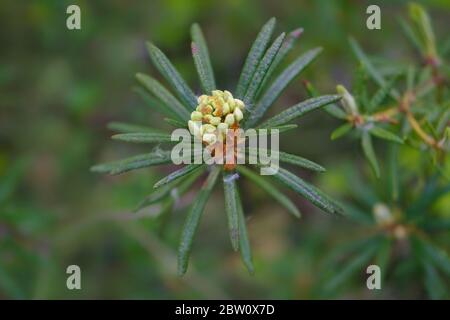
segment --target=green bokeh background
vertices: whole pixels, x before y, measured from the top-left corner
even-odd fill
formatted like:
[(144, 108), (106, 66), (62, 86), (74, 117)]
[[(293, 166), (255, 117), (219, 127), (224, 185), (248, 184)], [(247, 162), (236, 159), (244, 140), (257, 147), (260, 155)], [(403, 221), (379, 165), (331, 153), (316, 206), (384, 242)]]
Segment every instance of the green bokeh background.
[[(313, 47), (322, 46), (324, 50), (320, 57), (296, 80), (276, 103), (278, 110), (307, 97), (300, 80), (309, 79), (324, 93), (334, 93), (336, 83), (350, 84), (356, 63), (346, 39), (352, 34), (367, 51), (385, 57), (414, 59), (395, 18), (406, 13), (406, 1), (299, 1), (237, 1), (168, 0), (164, 1), (2, 1), (0, 10), (0, 180), (19, 162), (22, 166), (7, 202), (0, 207), (0, 285), (0, 298), (118, 298), (122, 299), (207, 298), (263, 298), (290, 299), (323, 298), (315, 289), (323, 271), (321, 267), (328, 250), (358, 231), (352, 223), (319, 212), (299, 197), (288, 193), (304, 214), (303, 220), (295, 220), (254, 185), (244, 184), (243, 196), (257, 274), (250, 277), (229, 244), (222, 195), (218, 188), (210, 200), (196, 238), (188, 274), (183, 278), (176, 277), (176, 250), (180, 229), (188, 206), (198, 185), (178, 203), (173, 219), (161, 236), (155, 228), (151, 214), (159, 208), (148, 210), (148, 216), (133, 217), (130, 210), (152, 190), (152, 185), (164, 174), (174, 169), (169, 166), (142, 170), (112, 177), (90, 173), (89, 167), (98, 162), (116, 159), (145, 150), (145, 146), (133, 146), (109, 140), (111, 133), (106, 126), (109, 121), (123, 121), (164, 128), (161, 116), (154, 114), (132, 90), (135, 72), (156, 73), (145, 51), (145, 41), (150, 40), (163, 49), (197, 94), (201, 92), (190, 53), (189, 27), (194, 21), (201, 24), (208, 42), (218, 84), (222, 89), (233, 89), (248, 50), (261, 25), (273, 15), (278, 19), (277, 31), (303, 27), (305, 31), (290, 58)], [(338, 123), (323, 112), (317, 112), (301, 119), (298, 130), (287, 134), (281, 145), (284, 150), (307, 157), (324, 165), (329, 170), (320, 176), (299, 170), (300, 175), (321, 185), (323, 190), (338, 196), (346, 184), (345, 167), (369, 173), (358, 147), (350, 138), (331, 143), (329, 136)], [(367, 290), (362, 273), (334, 298), (423, 298), (424, 293), (413, 277), (387, 282), (380, 294)], [(450, 1), (421, 1), (430, 12), (438, 39), (448, 39)], [(66, 287), (66, 267), (72, 264), (80, 265), (82, 272), (82, 291), (69, 291)], [(365, 9), (370, 4), (379, 4), (382, 10), (382, 30), (367, 30)], [(69, 31), (66, 27), (66, 9), (69, 4), (78, 4), (81, 8), (82, 30)], [(449, 211), (450, 202), (447, 196), (440, 205), (442, 212)], [(412, 151), (405, 163), (417, 156)]]

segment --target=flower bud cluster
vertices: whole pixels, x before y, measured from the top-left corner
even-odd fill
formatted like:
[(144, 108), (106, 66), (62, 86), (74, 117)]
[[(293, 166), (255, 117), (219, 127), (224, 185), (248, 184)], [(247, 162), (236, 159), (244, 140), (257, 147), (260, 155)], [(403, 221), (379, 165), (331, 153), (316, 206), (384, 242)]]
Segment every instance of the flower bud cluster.
[(243, 113), (245, 106), (242, 100), (234, 98), (229, 91), (213, 90), (211, 96), (205, 95), (198, 96), (198, 105), (195, 111), (191, 112), (191, 120), (188, 121), (188, 126), (191, 134), (199, 138), (208, 145), (214, 144), (218, 141), (223, 142), (226, 138), (227, 130), (230, 128), (235, 128), (239, 127), (239, 123), (243, 118)]

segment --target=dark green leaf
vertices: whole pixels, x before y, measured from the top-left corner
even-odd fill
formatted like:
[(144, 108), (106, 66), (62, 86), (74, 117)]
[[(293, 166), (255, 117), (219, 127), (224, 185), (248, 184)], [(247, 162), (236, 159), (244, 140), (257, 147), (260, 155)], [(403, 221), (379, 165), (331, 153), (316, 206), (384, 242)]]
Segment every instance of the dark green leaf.
[(164, 121), (168, 123), (172, 126), (176, 128), (186, 128), (187, 126), (187, 122), (184, 122), (177, 120), (169, 118), (164, 118)]
[(131, 133), (117, 134), (112, 136), (112, 139), (117, 140), (135, 143), (153, 143), (172, 142), (171, 139), (171, 135), (169, 134), (163, 133), (147, 132), (143, 132), (145, 133)]
[(225, 207), (227, 215), (228, 221), (228, 225), (231, 243), (234, 250), (237, 251), (239, 248), (239, 225), (238, 208), (241, 204), (238, 203), (239, 197), (235, 180), (235, 173), (223, 171), (223, 180), (225, 203)]
[[(330, 104), (326, 106), (325, 105), (324, 109), (328, 114), (334, 117), (340, 119), (345, 120), (347, 119), (347, 115), (338, 105), (334, 104)], [(315, 97), (319, 96), (319, 94), (315, 87), (308, 81), (304, 81), (303, 83), (307, 92), (310, 98), (311, 97)]]
[(369, 162), (373, 170), (376, 177), (379, 178), (380, 176), (380, 171), (377, 159), (374, 151), (370, 134), (366, 131), (363, 131), (362, 136), (361, 142), (363, 151), (365, 156)]
[(188, 110), (166, 89), (155, 79), (149, 76), (144, 74), (138, 73), (136, 76), (137, 80), (151, 93), (159, 99), (167, 108), (171, 109), (172, 113), (176, 115), (180, 120), (190, 120), (190, 114)]
[(141, 125), (132, 124), (119, 122), (112, 122), (108, 124), (108, 128), (114, 131), (125, 133), (147, 132), (157, 133), (161, 133), (161, 130), (156, 129), (148, 127)]
[(332, 132), (331, 136), (331, 140), (335, 140), (343, 136), (347, 133), (353, 128), (353, 124), (350, 123), (346, 123), (340, 126)]
[(167, 176), (155, 183), (154, 188), (158, 188), (164, 185), (182, 177), (192, 174), (204, 166), (203, 164), (189, 164), (184, 167), (173, 172)]
[(214, 167), (208, 176), (206, 181), (197, 195), (189, 212), (184, 225), (178, 251), (178, 274), (181, 275), (185, 274), (187, 270), (189, 257), (192, 246), (194, 236), (207, 201), (210, 195), (220, 173), (221, 169), (220, 167)]
[(203, 33), (199, 25), (195, 23), (191, 26), (192, 48), (192, 52), (198, 75), (203, 89), (207, 94), (211, 94), (212, 90), (216, 89), (214, 74), (210, 59), (209, 52), (206, 42), (204, 38)]
[(254, 100), (263, 82), (267, 72), (270, 66), (274, 60), (281, 46), (285, 36), (285, 33), (282, 33), (273, 43), (269, 48), (259, 63), (257, 68), (255, 71), (246, 91), (243, 101), (247, 107), (247, 109), (251, 114), (252, 110), (252, 106), (254, 106)]
[(151, 58), (153, 62), (156, 67), (164, 77), (172, 86), (181, 100), (182, 100), (189, 109), (195, 109), (197, 105), (197, 98), (178, 72), (161, 50), (152, 44), (147, 42), (147, 48), (149, 52)]
[(241, 203), (239, 192), (237, 194), (238, 211), (239, 225), (239, 247), (241, 254), (242, 259), (249, 273), (252, 274), (254, 273), (254, 269), (252, 261), (252, 257), (250, 243), (248, 237), (245, 218), (242, 206), (242, 201)]
[(403, 144), (403, 139), (402, 139), (393, 133), (380, 127), (376, 126), (374, 126), (369, 130), (370, 134), (379, 138), (393, 142), (400, 143), (398, 144)]
[(96, 165), (91, 167), (91, 171), (95, 172), (104, 173), (108, 173), (113, 175), (123, 173), (132, 170), (171, 162), (171, 151), (165, 151), (159, 150), (147, 154), (143, 154), (132, 157), (118, 161), (102, 164)]
[(250, 117), (246, 123), (246, 127), (251, 127), (255, 125), (264, 115), (268, 109), (280, 95), (290, 82), (303, 70), (318, 56), (322, 49), (321, 48), (317, 48), (309, 51), (299, 57), (288, 66), (274, 81), (263, 95), (255, 107), (250, 115)]
[(274, 176), (278, 180), (298, 193), (304, 197), (317, 207), (329, 213), (338, 214), (342, 214), (342, 209), (337, 206), (332, 200), (321, 191), (290, 172), (280, 167), (278, 171)]
[[(350, 45), (357, 58), (358, 58), (365, 68), (368, 73), (372, 78), (379, 86), (384, 87), (386, 86), (386, 82), (385, 80), (366, 55), (362, 50), (356, 41), (352, 38), (349, 39)], [(396, 90), (392, 89), (389, 93), (392, 98), (397, 100), (400, 96)]]
[(239, 79), (236, 91), (236, 96), (242, 99), (244, 96), (249, 84), (262, 57), (268, 45), (274, 29), (275, 28), (276, 18), (271, 18), (262, 28), (257, 37), (251, 48), (247, 57)]
[(338, 95), (325, 95), (318, 97), (309, 99), (293, 106), (269, 119), (262, 124), (257, 127), (260, 128), (264, 128), (282, 125), (287, 123), (291, 121), (296, 118), (300, 117), (309, 112), (324, 106), (331, 103), (338, 101), (342, 97)]
[(251, 180), (265, 191), (282, 205), (287, 209), (289, 213), (293, 214), (295, 217), (300, 218), (301, 214), (293, 202), (268, 181), (264, 178), (244, 166), (240, 165), (241, 166), (237, 166), (238, 171)]

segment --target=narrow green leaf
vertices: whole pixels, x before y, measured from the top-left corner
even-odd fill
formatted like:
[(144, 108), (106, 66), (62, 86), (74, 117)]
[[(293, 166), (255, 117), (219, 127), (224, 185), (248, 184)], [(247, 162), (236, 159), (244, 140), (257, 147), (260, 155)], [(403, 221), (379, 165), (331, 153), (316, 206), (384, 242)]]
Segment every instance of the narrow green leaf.
[(428, 57), (433, 57), (433, 58), (437, 57), (435, 38), (431, 23), (430, 18), (428, 14), (424, 8), (420, 5), (416, 3), (409, 3), (409, 15), (411, 19), (416, 25), (422, 39), (422, 43), (424, 44), (426, 51), (422, 53)]
[(290, 188), (304, 197), (317, 207), (329, 213), (336, 214), (342, 214), (342, 209), (337, 206), (332, 200), (321, 191), (315, 187), (306, 182), (299, 177), (290, 172), (283, 168), (279, 168), (278, 172), (274, 174), (275, 178)]
[(269, 194), (273, 198), (278, 201), (281, 205), (287, 209), (289, 213), (300, 219), (301, 213), (295, 205), (290, 199), (277, 189), (268, 181), (256, 173), (242, 165), (237, 166), (237, 170), (256, 184)]
[(192, 42), (191, 47), (195, 65), (199, 76), (202, 88), (206, 94), (211, 94), (212, 90), (216, 89), (214, 74), (210, 59), (209, 52), (206, 42), (204, 38), (203, 33), (199, 25), (196, 23), (191, 26), (191, 34)]
[(375, 255), (376, 251), (379, 246), (379, 242), (377, 238), (373, 238), (373, 241), (369, 242), (360, 252), (341, 268), (335, 269), (332, 278), (327, 281), (325, 287), (325, 291), (329, 293), (336, 290), (345, 283), (345, 281), (358, 271), (362, 273), (366, 269), (367, 265), (371, 258)]
[(367, 112), (371, 113), (372, 111), (377, 109), (377, 107), (379, 108), (383, 102), (388, 96), (391, 91), (394, 87), (396, 83), (398, 78), (398, 74), (394, 76), (386, 83), (386, 85), (379, 88), (370, 101), (368, 105)]
[(270, 66), (274, 60), (280, 48), (285, 37), (285, 33), (280, 34), (266, 52), (257, 67), (249, 84), (244, 97), (244, 102), (247, 107), (248, 105), (248, 110), (251, 114), (252, 108), (254, 105), (254, 101), (261, 86), (268, 70)]
[(271, 133), (272, 131), (270, 130), (278, 130), (279, 134), (280, 133), (295, 129), (299, 126), (295, 124), (285, 124), (287, 125), (276, 126), (259, 129), (254, 129), (255, 131), (255, 133), (251, 132), (253, 131), (246, 132), (246, 135), (249, 137), (257, 135), (266, 135)]
[[(324, 111), (328, 113), (330, 115), (334, 117), (339, 119), (346, 120), (347, 116), (345, 112), (338, 105), (334, 104), (331, 104), (324, 107)], [(308, 94), (310, 98), (319, 96), (319, 94), (315, 87), (313, 86), (311, 82), (305, 80), (303, 83)]]
[(325, 168), (318, 164), (305, 158), (295, 155), (280, 151), (272, 151), (267, 149), (259, 148), (250, 148), (250, 147), (245, 150), (249, 153), (254, 153), (257, 157), (261, 151), (265, 155), (269, 155), (269, 153), (271, 157), (278, 157), (279, 161), (299, 166), (306, 169), (318, 172), (325, 172), (326, 170)]
[(159, 71), (164, 77), (172, 86), (181, 100), (182, 100), (189, 109), (195, 109), (197, 105), (197, 98), (178, 72), (165, 55), (161, 50), (151, 43), (147, 43), (147, 48), (151, 58), (154, 64)]
[(399, 196), (399, 173), (397, 161), (398, 157), (398, 146), (394, 144), (391, 144), (388, 151), (388, 162), (389, 168), (388, 172), (389, 176), (388, 175), (389, 183), (389, 187), (392, 200), (394, 201), (398, 200)]
[(264, 89), (268, 81), (269, 80), (279, 64), (282, 62), (287, 55), (292, 49), (295, 43), (303, 32), (303, 28), (297, 28), (289, 33), (286, 37), (283, 43), (274, 60), (270, 66), (267, 72), (263, 82), (260, 88), (260, 91)]
[(259, 128), (264, 128), (282, 125), (309, 112), (324, 106), (331, 103), (338, 101), (342, 97), (339, 95), (326, 95), (315, 98), (312, 98), (297, 104), (280, 113), (269, 119), (262, 124), (257, 127)]
[(172, 142), (171, 140), (171, 136), (170, 134), (153, 132), (145, 132), (143, 133), (129, 133), (117, 134), (112, 136), (112, 139), (117, 140), (135, 143), (155, 143)]
[[(382, 87), (386, 87), (386, 81), (376, 68), (374, 67), (372, 63), (366, 55), (362, 50), (356, 41), (352, 38), (350, 38), (349, 41), (352, 49), (356, 56), (364, 66), (367, 72), (378, 85)], [(393, 99), (398, 99), (400, 96), (396, 90), (392, 89), (389, 93)]]
[(149, 76), (144, 74), (138, 73), (136, 76), (137, 80), (151, 93), (159, 99), (168, 108), (181, 120), (190, 120), (190, 114), (188, 110), (166, 89), (155, 79)]
[(418, 248), (424, 257), (426, 257), (428, 261), (432, 263), (448, 276), (450, 276), (450, 258), (448, 254), (442, 249), (437, 247), (429, 242), (425, 240), (420, 239), (416, 237), (414, 238), (416, 247)]
[(140, 86), (135, 86), (134, 88), (133, 86), (133, 91), (137, 93), (142, 99), (145, 102), (146, 106), (150, 107), (153, 111), (157, 111), (156, 112), (169, 117), (173, 117), (180, 118), (180, 115), (175, 113), (172, 109), (169, 108), (165, 105), (158, 99), (154, 97), (145, 89)]
[(380, 171), (377, 159), (374, 151), (370, 134), (366, 131), (363, 131), (362, 136), (361, 142), (363, 151), (365, 156), (369, 162), (373, 170), (376, 177), (379, 178), (380, 176)]
[(142, 125), (132, 124), (120, 122), (112, 122), (108, 124), (108, 128), (111, 130), (124, 133), (148, 132), (155, 133), (161, 133), (161, 130), (156, 129), (148, 127)]
[(393, 133), (380, 127), (376, 126), (373, 126), (369, 131), (372, 135), (382, 139), (401, 144), (403, 144), (403, 139), (402, 139)]
[(185, 192), (185, 190), (191, 186), (204, 171), (205, 167), (203, 166), (202, 168), (191, 173), (179, 179), (177, 179), (159, 188), (152, 193), (144, 199), (142, 201), (134, 210), (135, 213), (141, 209), (165, 199), (169, 196), (176, 198), (181, 194)]
[(425, 260), (421, 260), (424, 269), (425, 275), (425, 286), (429, 297), (434, 300), (441, 300), (448, 299), (448, 291), (445, 285), (445, 281), (439, 274), (435, 267), (429, 262)]
[(184, 225), (178, 251), (178, 273), (180, 276), (186, 273), (194, 236), (207, 201), (210, 196), (221, 170), (221, 168), (217, 166), (212, 169), (206, 181), (197, 195), (189, 212)]
[(332, 132), (331, 136), (331, 140), (335, 140), (343, 136), (349, 132), (353, 127), (352, 123), (346, 123), (340, 126)]
[(239, 226), (239, 247), (241, 254), (242, 259), (249, 273), (252, 274), (254, 273), (254, 269), (252, 260), (252, 256), (250, 244), (248, 237), (245, 218), (239, 193), (238, 191), (237, 195), (238, 213), (239, 222), (238, 220)]
[(420, 40), (417, 36), (414, 31), (411, 27), (408, 22), (406, 22), (404, 18), (399, 18), (399, 22), (402, 30), (406, 37), (415, 49), (420, 53), (421, 53), (425, 50), (424, 49)]
[(262, 28), (252, 46), (247, 57), (240, 76), (237, 87), (236, 92), (236, 96), (241, 99), (243, 98), (250, 82), (261, 59), (268, 45), (274, 29), (275, 28), (276, 18), (271, 18)]
[(189, 164), (184, 167), (173, 172), (167, 176), (155, 183), (154, 188), (158, 188), (175, 180), (185, 176), (193, 173), (198, 170), (204, 166), (203, 164)]
[(187, 128), (187, 122), (184, 122), (177, 120), (169, 118), (164, 118), (164, 121), (168, 123), (172, 126), (176, 128)]
[(241, 205), (238, 203), (239, 199), (236, 182), (235, 181), (236, 173), (228, 172), (223, 171), (223, 181), (225, 204), (225, 209), (227, 214), (229, 231), (231, 243), (234, 250), (237, 251), (239, 248), (239, 226), (238, 207)]
[(268, 109), (280, 95), (290, 82), (303, 70), (318, 56), (322, 49), (320, 48), (315, 48), (307, 52), (299, 57), (288, 66), (273, 82), (270, 86), (265, 92), (260, 99), (250, 115), (249, 119), (246, 123), (246, 127), (251, 127), (255, 125), (264, 115)]
[(101, 173), (108, 173), (113, 175), (123, 173), (132, 170), (171, 162), (171, 151), (166, 151), (160, 150), (146, 154), (143, 154), (128, 158), (118, 161), (102, 164), (96, 165), (91, 167), (91, 171)]

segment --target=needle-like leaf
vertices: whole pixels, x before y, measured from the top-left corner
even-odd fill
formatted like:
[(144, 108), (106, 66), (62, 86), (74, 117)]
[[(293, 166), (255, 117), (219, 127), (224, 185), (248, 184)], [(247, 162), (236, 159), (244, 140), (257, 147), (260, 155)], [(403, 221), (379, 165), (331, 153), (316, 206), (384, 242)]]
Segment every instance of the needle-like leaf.
[(369, 131), (372, 135), (382, 139), (401, 144), (403, 144), (403, 139), (402, 139), (393, 133), (380, 127), (376, 126), (373, 126)]
[(239, 226), (239, 247), (241, 254), (242, 259), (249, 273), (252, 274), (254, 273), (254, 269), (252, 260), (252, 256), (250, 244), (248, 237), (245, 218), (240, 197), (239, 192), (237, 192), (238, 215), (239, 221), (238, 220)]
[(197, 105), (197, 99), (195, 95), (172, 64), (162, 51), (154, 45), (150, 43), (147, 43), (147, 48), (151, 58), (154, 64), (159, 71), (164, 77), (166, 81), (170, 83), (176, 92), (179, 97), (184, 103), (188, 108), (193, 110)]
[(266, 52), (258, 65), (257, 69), (255, 71), (247, 89), (244, 98), (244, 103), (248, 106), (248, 110), (251, 114), (252, 108), (254, 105), (254, 100), (262, 84), (268, 70), (270, 66), (274, 60), (280, 48), (285, 37), (285, 33), (280, 34)]
[(112, 139), (117, 140), (135, 143), (155, 143), (172, 142), (171, 140), (171, 136), (170, 134), (154, 132), (145, 132), (143, 133), (129, 133), (117, 134), (112, 136)]
[(223, 181), (225, 204), (225, 209), (227, 214), (229, 231), (231, 243), (234, 250), (237, 251), (239, 248), (239, 226), (238, 207), (240, 204), (238, 203), (239, 199), (236, 182), (236, 173), (223, 171)]
[(137, 80), (150, 92), (160, 100), (168, 108), (181, 120), (190, 120), (190, 114), (187, 108), (180, 103), (176, 98), (155, 79), (147, 75), (140, 73), (136, 74)]
[(331, 140), (335, 140), (343, 136), (349, 132), (353, 127), (354, 126), (350, 123), (346, 123), (340, 126), (332, 132), (331, 136)]
[(154, 133), (161, 133), (161, 130), (148, 127), (142, 125), (132, 124), (120, 122), (112, 122), (108, 124), (108, 128), (114, 131), (125, 133), (129, 133), (144, 132), (149, 133), (147, 132)]
[(190, 164), (186, 166), (173, 172), (167, 176), (155, 183), (154, 188), (158, 188), (177, 179), (193, 173), (198, 170), (204, 166), (203, 164)]
[(199, 25), (195, 23), (191, 27), (191, 34), (192, 42), (191, 47), (195, 65), (199, 76), (202, 88), (206, 94), (211, 94), (211, 91), (216, 89), (214, 74), (210, 59), (209, 52), (206, 42), (204, 38), (203, 33)]
[(167, 118), (163, 118), (165, 119), (163, 120), (172, 126), (176, 128), (186, 128), (187, 126), (187, 122), (183, 122), (175, 119)]
[(341, 96), (337, 95), (325, 95), (318, 97), (309, 99), (293, 106), (269, 119), (262, 124), (257, 127), (260, 128), (264, 128), (276, 126), (283, 125), (291, 121), (296, 118), (300, 117), (305, 114), (316, 109), (337, 101), (341, 99)]
[(214, 167), (208, 176), (206, 181), (197, 195), (196, 199), (193, 201), (193, 205), (189, 212), (184, 225), (178, 251), (178, 273), (180, 276), (186, 273), (187, 270), (189, 257), (192, 246), (194, 236), (207, 201), (209, 197), (220, 173), (221, 169), (220, 167)]
[(275, 101), (279, 97), (282, 92), (292, 80), (314, 60), (322, 50), (321, 48), (316, 48), (307, 52), (299, 57), (288, 66), (273, 82), (270, 86), (264, 93), (253, 110), (248, 121), (246, 123), (246, 127), (252, 127), (263, 117), (265, 113), (268, 109)]
[(332, 202), (328, 196), (327, 196), (321, 191), (287, 170), (282, 168), (279, 168), (278, 172), (274, 174), (274, 177), (281, 182), (310, 201), (313, 204), (326, 212), (334, 214), (342, 214), (342, 209)]
[(255, 71), (268, 45), (274, 29), (275, 28), (276, 18), (271, 18), (262, 28), (252, 46), (247, 57), (239, 79), (238, 84), (236, 90), (236, 96), (241, 99), (243, 98)]
[(305, 158), (295, 155), (280, 151), (277, 151), (260, 148), (250, 148), (250, 147), (246, 149), (247, 152), (252, 153), (257, 156), (259, 155), (261, 158), (260, 151), (265, 156), (269, 156), (274, 157), (278, 157), (279, 161), (299, 166), (306, 169), (318, 172), (325, 172), (326, 170), (325, 168), (318, 164)]
[(91, 167), (91, 171), (95, 172), (104, 173), (108, 173), (113, 175), (123, 173), (132, 170), (171, 162), (171, 151), (165, 151), (159, 150), (147, 154), (143, 154), (121, 160), (113, 162), (102, 164), (96, 165)]
[(380, 176), (380, 171), (377, 159), (374, 151), (370, 134), (368, 131), (363, 131), (361, 141), (362, 148), (365, 156), (369, 162), (373, 170), (376, 177), (379, 178)]
[[(350, 38), (349, 41), (352, 49), (356, 56), (360, 61), (363, 65), (368, 73), (377, 84), (382, 87), (386, 87), (386, 81), (384, 78), (375, 67), (370, 60), (363, 51), (358, 44), (353, 38)], [(399, 98), (399, 94), (394, 88), (388, 92), (392, 98), (397, 99)]]
[(151, 95), (150, 94), (147, 89), (145, 89), (141, 86), (135, 86), (134, 88), (133, 86), (133, 91), (137, 93), (142, 99), (145, 103), (145, 105), (152, 109), (152, 111), (156, 111), (156, 112), (166, 116), (171, 117), (180, 118), (180, 115), (176, 113), (170, 108), (165, 105), (158, 99)]
[(295, 217), (300, 218), (301, 214), (299, 210), (291, 200), (281, 192), (266, 179), (255, 173), (249, 169), (244, 166), (240, 165), (241, 166), (237, 166), (237, 170), (249, 179), (259, 186), (282, 205), (288, 210), (288, 212), (295, 216)]
[(283, 43), (274, 60), (270, 66), (267, 72), (263, 82), (260, 88), (260, 91), (263, 90), (268, 81), (269, 80), (279, 64), (280, 64), (291, 50), (298, 39), (303, 32), (303, 28), (299, 28), (290, 32), (285, 39)]

